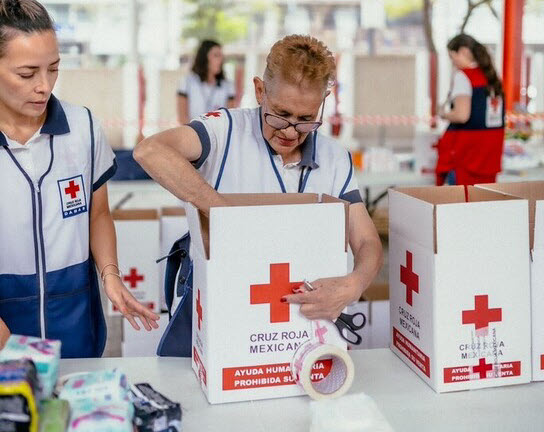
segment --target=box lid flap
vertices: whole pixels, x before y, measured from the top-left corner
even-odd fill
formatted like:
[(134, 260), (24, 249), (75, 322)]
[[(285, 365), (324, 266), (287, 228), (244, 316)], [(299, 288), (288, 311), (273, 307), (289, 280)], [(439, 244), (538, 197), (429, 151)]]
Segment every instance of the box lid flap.
[(495, 191), (529, 200), (529, 223), (530, 249), (540, 248), (544, 248), (544, 181), (533, 181), (531, 182), (501, 183), (479, 184), (476, 187)]
[(113, 220), (135, 221), (142, 220), (153, 220), (159, 218), (159, 214), (157, 210), (153, 209), (118, 209), (111, 212)]

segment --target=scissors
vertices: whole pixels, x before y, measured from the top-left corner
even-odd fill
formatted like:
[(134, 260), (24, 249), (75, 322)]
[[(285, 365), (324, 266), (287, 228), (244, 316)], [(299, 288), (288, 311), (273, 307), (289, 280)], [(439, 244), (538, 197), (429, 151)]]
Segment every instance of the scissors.
[[(366, 316), (361, 312), (357, 312), (353, 314), (341, 313), (339, 317), (333, 322), (337, 328), (342, 338), (348, 342), (355, 345), (359, 345), (362, 341), (362, 336), (356, 332), (366, 325)], [(316, 289), (305, 279), (303, 283), (308, 291), (312, 291)]]

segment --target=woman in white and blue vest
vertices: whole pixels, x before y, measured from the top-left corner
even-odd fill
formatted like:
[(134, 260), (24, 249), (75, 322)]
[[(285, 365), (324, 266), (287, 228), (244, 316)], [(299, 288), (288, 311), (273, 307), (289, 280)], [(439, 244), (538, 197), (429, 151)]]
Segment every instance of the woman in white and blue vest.
[(44, 7), (35, 0), (0, 0), (0, 291), (0, 344), (10, 333), (62, 340), (61, 357), (95, 357), (101, 355), (105, 346), (106, 332), (98, 285), (97, 267), (108, 297), (136, 329), (140, 327), (134, 318), (139, 319), (146, 329), (157, 328), (157, 316), (138, 303), (123, 284), (118, 267), (114, 226), (108, 206), (106, 181), (115, 173), (116, 165), (113, 152), (106, 142), (102, 130), (88, 109), (59, 101), (52, 93), (58, 74), (60, 60), (57, 41), (52, 21)]
[[(211, 206), (227, 205), (221, 193), (265, 193), (300, 192), (325, 193), (349, 201), (349, 242), (355, 258), (353, 272), (343, 277), (324, 278), (311, 282), (315, 290), (285, 296), (284, 301), (301, 304), (300, 312), (310, 319), (336, 319), (345, 306), (359, 299), (363, 291), (368, 287), (380, 268), (382, 260), (381, 242), (362, 201), (354, 175), (351, 155), (335, 140), (316, 133), (322, 122), (323, 108), (330, 86), (334, 81), (336, 68), (333, 56), (323, 43), (312, 37), (292, 35), (277, 42), (270, 51), (263, 79), (254, 77), (255, 94), (259, 107), (251, 109), (222, 109), (205, 114), (188, 125), (165, 131), (148, 138), (137, 145), (134, 154), (135, 158), (153, 178), (179, 198), (207, 212)], [(177, 283), (183, 296), (159, 346), (159, 354), (190, 356), (191, 340), (191, 267), (185, 263), (179, 272)], [(174, 264), (188, 260), (187, 239), (181, 239), (173, 249), (169, 260)], [(167, 279), (175, 275), (175, 267), (165, 275)]]

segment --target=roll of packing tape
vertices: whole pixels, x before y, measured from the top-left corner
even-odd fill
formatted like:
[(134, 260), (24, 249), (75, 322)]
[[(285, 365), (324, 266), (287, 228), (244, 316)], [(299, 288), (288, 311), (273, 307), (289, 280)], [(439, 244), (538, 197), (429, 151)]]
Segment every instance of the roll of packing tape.
[[(301, 385), (306, 392), (312, 399), (316, 400), (339, 397), (348, 391), (352, 384), (354, 376), (354, 367), (353, 362), (347, 351), (335, 345), (328, 344), (324, 344), (314, 340), (310, 340), (299, 347), (295, 353), (291, 363), (291, 369), (293, 377), (298, 384)], [(320, 379), (312, 381), (312, 375), (319, 376), (320, 368), (313, 366), (321, 360), (326, 361), (331, 360), (330, 369), (326, 375)]]

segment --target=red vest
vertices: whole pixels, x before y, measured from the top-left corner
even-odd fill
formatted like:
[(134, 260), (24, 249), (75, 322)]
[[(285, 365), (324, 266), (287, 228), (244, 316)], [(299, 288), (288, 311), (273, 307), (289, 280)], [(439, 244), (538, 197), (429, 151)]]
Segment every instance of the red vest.
[(438, 156), (436, 171), (438, 175), (453, 171), (463, 170), (469, 174), (478, 175), (494, 175), (501, 170), (501, 160), (503, 151), (504, 135), (504, 113), (502, 97), (493, 97), (488, 95), (486, 87), (488, 82), (481, 68), (470, 68), (461, 70), (468, 78), (472, 86), (473, 91), (471, 101), (471, 113), (468, 121), (464, 123), (451, 123), (437, 144)]

